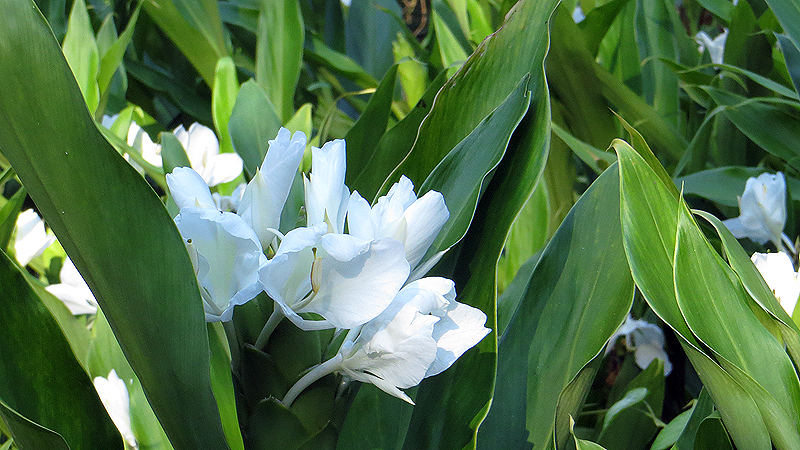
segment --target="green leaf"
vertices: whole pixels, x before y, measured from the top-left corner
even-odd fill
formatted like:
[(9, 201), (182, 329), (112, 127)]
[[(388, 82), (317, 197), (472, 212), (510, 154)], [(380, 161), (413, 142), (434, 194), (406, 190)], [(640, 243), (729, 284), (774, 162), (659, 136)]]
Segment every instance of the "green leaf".
[(302, 65), (304, 34), (303, 20), (297, 0), (261, 0), (258, 24), (258, 37), (256, 55), (256, 80), (268, 94), (282, 122), (287, 122), (294, 113), (294, 93)]
[(776, 33), (775, 35), (785, 60), (786, 66), (796, 91), (800, 95), (800, 51), (794, 41), (788, 36)]
[(217, 0), (171, 0), (175, 8), (187, 23), (201, 34), (209, 45), (214, 49), (216, 54), (220, 57), (227, 55), (226, 44), (226, 39), (221, 22), (218, 4)]
[(399, 32), (404, 31), (400, 24), (389, 14), (385, 10), (389, 11), (400, 17), (402, 13), (398, 3), (394, 0), (353, 0), (348, 10), (345, 25), (346, 54), (375, 79), (382, 79), (394, 62), (392, 52), (392, 42)]
[(100, 63), (99, 72), (97, 76), (97, 81), (100, 93), (104, 94), (108, 88), (114, 74), (122, 62), (127, 47), (131, 40), (133, 35), (133, 31), (139, 15), (140, 7), (137, 7), (134, 11), (130, 18), (126, 28), (120, 36), (113, 43), (106, 53), (103, 54)]
[(356, 178), (365, 167), (369, 160), (373, 157), (375, 149), (386, 130), (389, 119), (398, 70), (398, 65), (393, 65), (371, 97), (367, 106), (356, 122), (344, 137), (347, 144), (347, 173), (346, 182)]
[[(493, 403), (488, 416), (479, 433), (478, 442), (487, 444), (486, 448), (517, 448), (526, 441), (533, 443), (535, 449), (544, 449), (554, 438), (556, 408), (560, 393), (603, 348), (607, 340), (624, 320), (633, 299), (633, 284), (628, 271), (619, 230), (617, 165), (612, 165), (591, 186), (575, 205), (545, 249), (533, 273), (519, 308), (501, 339), (498, 351), (498, 372)], [(583, 381), (590, 384), (592, 376)], [(558, 437), (564, 441), (566, 434)]]
[(327, 68), (348, 78), (359, 84), (363, 88), (370, 88), (378, 86), (378, 82), (354, 61), (347, 56), (330, 48), (315, 34), (311, 34), (307, 40), (304, 56), (306, 60)]
[(19, 188), (0, 209), (0, 250), (4, 250), (8, 248), (16, 225), (16, 221), (23, 206), (27, 193), (24, 188)]
[(236, 72), (236, 67), (231, 57), (223, 57), (218, 61), (215, 74), (215, 78), (212, 95), (211, 109), (220, 144), (220, 153), (234, 152), (229, 130), (229, 123), (237, 96), (239, 89), (239, 85)]
[(443, 68), (448, 71), (448, 76), (456, 72), (467, 58), (468, 56), (453, 33), (435, 10), (431, 12), (433, 28), (435, 33), (435, 47), (438, 48), (439, 57)]
[(90, 111), (94, 112), (98, 108), (100, 93), (98, 89), (99, 53), (84, 0), (77, 0), (73, 2), (66, 35), (63, 44), (63, 53), (76, 79)]
[(5, 44), (0, 49), (0, 78), (20, 81), (0, 88), (0, 147), (65, 249), (91, 288), (104, 311), (128, 359), (145, 389), (148, 399), (176, 449), (226, 448), (219, 417), (210, 386), (208, 342), (196, 278), (179, 234), (159, 199), (145, 181), (108, 143), (97, 130), (43, 17), (26, 0), (16, 0), (5, 3), (6, 14), (0, 15), (0, 38)]
[(685, 428), (684, 428), (675, 444), (676, 450), (689, 450), (694, 449), (694, 442), (697, 431), (702, 421), (714, 411), (714, 404), (708, 392), (707, 388), (703, 388), (700, 393), (695, 404), (691, 409), (692, 413), (690, 418)]
[[(748, 99), (732, 93), (708, 87), (705, 89), (717, 104), (725, 106), (724, 114), (738, 129), (754, 142), (768, 152), (785, 160), (795, 168), (800, 168), (800, 152), (796, 145), (796, 138), (800, 133), (800, 119), (796, 116), (788, 114), (785, 110), (769, 104), (759, 99)], [(797, 108), (797, 102), (790, 103)]]
[(665, 450), (669, 448), (677, 442), (681, 435), (686, 429), (690, 419), (695, 409), (696, 404), (689, 409), (683, 412), (677, 416), (671, 421), (659, 432), (649, 450)]
[(498, 108), (487, 117), (437, 165), (419, 189), (420, 196), (429, 191), (434, 190), (442, 193), (451, 216), (435, 239), (428, 252), (428, 258), (451, 247), (465, 235), (474, 215), (480, 195), (485, 188), (484, 181), (497, 166), (503, 157), (512, 134), (524, 116), (529, 106), (530, 96), (527, 88), (529, 77), (525, 76), (520, 82), (518, 86)]
[(694, 450), (725, 450), (734, 448), (724, 425), (718, 414), (715, 414), (708, 417), (701, 422), (696, 435), (694, 445)]
[[(404, 174), (418, 186), (422, 183), (445, 156), (461, 141), (490, 113), (497, 108), (516, 87), (526, 73), (537, 74), (541, 72), (548, 41), (547, 22), (556, 4), (554, 0), (540, 1), (524, 0), (517, 4), (501, 29), (481, 43), (455, 76), (449, 79), (439, 92), (432, 109), (420, 127), (416, 141), (410, 153), (383, 186), (383, 193)], [(533, 75), (530, 90), (537, 92), (536, 84), (541, 82), (538, 75)]]
[[(759, 449), (769, 448), (769, 435), (758, 407), (752, 396), (711, 358), (700, 350), (700, 344), (690, 329), (678, 304), (673, 276), (663, 275), (673, 273), (678, 221), (685, 208), (644, 160), (624, 141), (615, 141), (612, 145), (617, 152), (621, 170), (620, 189), (622, 230), (625, 251), (635, 282), (653, 311), (675, 331), (683, 348), (704, 384), (708, 389), (739, 447)], [(695, 300), (697, 309), (709, 301), (707, 297)]]
[(570, 433), (574, 439), (575, 445), (577, 450), (605, 450), (605, 448), (598, 444), (590, 441), (578, 438), (574, 433), (574, 420), (570, 415)]
[[(29, 286), (20, 270), (4, 252), (0, 252), (0, 284), (2, 291), (0, 298), (4, 312), (0, 326), (0, 354), (4, 355), (0, 363), (0, 401), (26, 419), (59, 434), (72, 449), (122, 448), (122, 440), (98, 396), (91, 381), (75, 358), (56, 321)], [(36, 433), (33, 426), (19, 426), (25, 421), (10, 414), (3, 414), (5, 419), (11, 418), (9, 425), (19, 446), (24, 449), (28, 445), (33, 449), (38, 438), (57, 439), (42, 432)]]
[[(705, 170), (675, 179), (676, 184), (681, 188), (685, 195), (696, 195), (726, 206), (733, 207), (739, 206), (737, 197), (741, 195), (744, 191), (747, 179), (751, 177), (756, 177), (765, 172), (764, 168), (731, 166), (733, 167), (721, 167)], [(800, 180), (786, 175), (786, 182), (791, 194), (791, 200), (800, 202)]]
[(795, 43), (800, 42), (800, 4), (792, 0), (766, 0), (767, 4), (774, 13), (781, 26), (788, 35)]
[(276, 112), (266, 93), (255, 81), (251, 79), (242, 85), (235, 103), (228, 127), (235, 150), (242, 157), (246, 173), (251, 178), (260, 166), (269, 148), (269, 140), (274, 139), (281, 126), (281, 121)]
[(679, 88), (677, 76), (663, 63), (658, 58), (677, 60), (676, 31), (671, 20), (670, 9), (674, 9), (674, 5), (666, 1), (652, 0), (637, 0), (635, 27), (640, 59), (642, 63), (642, 95), (647, 102), (651, 104), (658, 114), (668, 122), (677, 127), (680, 117), (678, 107)]
[(413, 147), (420, 125), (430, 111), (437, 93), (447, 80), (446, 73), (442, 72), (430, 84), (423, 95), (406, 117), (385, 133), (376, 146), (369, 161), (365, 164), (359, 175), (347, 185), (353, 190), (357, 190), (364, 198), (377, 200), (380, 188), (391, 172), (403, 159)]
[(0, 400), (0, 415), (5, 423), (10, 429), (14, 445), (21, 450), (36, 450), (41, 449), (64, 450), (71, 450), (62, 436), (29, 420), (12, 409)]
[(180, 142), (174, 134), (170, 132), (162, 132), (160, 135), (160, 144), (162, 149), (161, 153), (164, 173), (167, 174), (172, 172), (177, 167), (192, 167), (185, 150)]
[(211, 352), (211, 381), (221, 418), (224, 432), (231, 450), (244, 450), (244, 444), (238, 420), (231, 369), (231, 359), (227, 352), (228, 343), (221, 323), (209, 324), (207, 326), (209, 337), (209, 344)]

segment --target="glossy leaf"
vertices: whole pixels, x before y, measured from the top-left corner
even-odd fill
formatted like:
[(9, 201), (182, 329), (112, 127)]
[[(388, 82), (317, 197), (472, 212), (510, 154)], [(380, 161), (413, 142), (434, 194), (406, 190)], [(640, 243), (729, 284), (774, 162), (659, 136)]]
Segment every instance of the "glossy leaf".
[(239, 92), (229, 123), (229, 132), (236, 152), (243, 158), (245, 172), (251, 177), (260, 166), (269, 148), (269, 140), (275, 138), (281, 126), (281, 121), (266, 93), (255, 81), (249, 80), (243, 84)]
[(229, 123), (239, 90), (239, 85), (236, 73), (236, 68), (233, 61), (230, 57), (224, 57), (219, 60), (217, 64), (213, 89), (211, 106), (214, 123), (219, 138), (220, 150), (221, 153), (230, 152), (234, 151), (229, 131)]
[(282, 121), (287, 122), (295, 112), (294, 103), (294, 93), (302, 65), (304, 33), (303, 19), (300, 10), (298, 0), (263, 0), (260, 4), (260, 11), (258, 23), (258, 39), (256, 55), (256, 81), (263, 87)]
[(65, 441), (60, 435), (29, 420), (12, 409), (0, 400), (0, 415), (5, 423), (12, 431), (10, 431), (13, 440), (7, 441), (14, 444), (21, 450), (35, 450), (39, 449), (66, 450), (71, 450)]
[(87, 10), (85, 1), (73, 1), (67, 32), (64, 39), (63, 48), (64, 55), (67, 60), (84, 97), (89, 110), (93, 111), (98, 107), (100, 94), (97, 81), (100, 66), (99, 53)]
[[(612, 166), (598, 178), (576, 204), (546, 248), (534, 271), (518, 310), (501, 339), (498, 351), (498, 375), (492, 408), (479, 433), (479, 444), (486, 443), (488, 448), (517, 448), (527, 440), (537, 449), (547, 448), (548, 442), (553, 441), (556, 408), (560, 393), (603, 348), (607, 340), (622, 322), (632, 302), (633, 288), (620, 238), (616, 192), (618, 180), (617, 166)], [(591, 383), (591, 377), (583, 382)]]
[(5, 4), (7, 14), (0, 15), (0, 37), (6, 44), (0, 48), (0, 78), (20, 80), (0, 90), (0, 147), (13, 166), (31, 196), (93, 291), (104, 310), (127, 357), (143, 385), (149, 401), (177, 450), (211, 446), (226, 448), (214, 399), (210, 387), (208, 345), (200, 298), (192, 267), (178, 232), (160, 201), (140, 175), (105, 141), (86, 110), (81, 96), (42, 16), (26, 0), (14, 0)]
[(397, 2), (393, 0), (353, 0), (350, 5), (345, 22), (345, 28), (346, 54), (376, 80), (382, 79), (393, 63), (392, 42), (403, 29), (386, 10), (393, 12), (397, 17), (401, 16), (401, 11)]
[(58, 439), (43, 431), (33, 432), (36, 427), (19, 423), (27, 419), (60, 435), (68, 446), (74, 450), (103, 448), (122, 449), (122, 441), (97, 394), (91, 381), (75, 358), (57, 323), (48, 310), (31, 289), (19, 269), (4, 252), (0, 252), (0, 282), (4, 314), (0, 326), (0, 352), (3, 356), (0, 366), (0, 402), (24, 418), (18, 417), (6, 410), (3, 414), (20, 447), (39, 448), (36, 443), (39, 438)]

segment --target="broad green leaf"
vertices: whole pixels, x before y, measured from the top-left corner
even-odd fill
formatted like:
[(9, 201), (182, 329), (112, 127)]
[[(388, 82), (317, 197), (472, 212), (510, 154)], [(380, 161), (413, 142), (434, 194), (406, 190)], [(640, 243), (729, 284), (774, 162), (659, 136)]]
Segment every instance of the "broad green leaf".
[(76, 79), (90, 111), (94, 112), (98, 108), (100, 93), (98, 89), (99, 54), (93, 31), (84, 0), (75, 0), (72, 7), (69, 22), (63, 45), (63, 53)]
[(723, 422), (720, 418), (718, 414), (713, 414), (702, 421), (698, 429), (694, 444), (694, 450), (733, 450), (734, 448), (731, 442)]
[(304, 56), (307, 61), (325, 67), (350, 79), (357, 83), (363, 88), (370, 88), (378, 86), (378, 82), (352, 59), (345, 55), (330, 48), (316, 35), (316, 34), (312, 34), (308, 37), (304, 51)]
[(604, 447), (594, 442), (588, 440), (580, 439), (574, 434), (574, 420), (570, 415), (570, 433), (574, 440), (575, 446), (577, 450), (605, 450)]
[(385, 133), (391, 112), (391, 108), (398, 70), (398, 65), (393, 65), (371, 97), (369, 102), (357, 121), (347, 133), (344, 138), (347, 144), (347, 171), (346, 184), (357, 177), (365, 167), (369, 160), (373, 157), (376, 146)]
[[(30, 287), (20, 270), (4, 252), (0, 252), (0, 300), (4, 311), (0, 328), (0, 354), (4, 355), (0, 363), (0, 401), (26, 419), (59, 434), (72, 449), (122, 449), (122, 441), (116, 428), (106, 412), (90, 380), (73, 354), (57, 323)], [(37, 448), (35, 440), (28, 440), (27, 434), (31, 433), (33, 439), (37, 438), (30, 426), (20, 426), (24, 419), (12, 417), (12, 422), (8, 424), (21, 448)], [(2, 414), (7, 421), (14, 414)]]
[(60, 42), (62, 42), (66, 32), (67, 24), (67, 19), (66, 12), (68, 4), (66, 0), (36, 0), (36, 4), (48, 22), (56, 38)]
[(265, 91), (252, 79), (243, 84), (238, 94), (228, 126), (233, 145), (236, 151), (243, 158), (245, 171), (251, 179), (260, 166), (269, 148), (269, 140), (275, 138), (281, 126), (281, 121), (276, 112)]
[(265, 89), (283, 123), (288, 121), (294, 113), (294, 93), (302, 66), (304, 34), (303, 18), (300, 12), (298, 0), (261, 0), (258, 24), (258, 37), (256, 55), (256, 81)]
[(694, 448), (694, 440), (698, 429), (703, 420), (711, 414), (714, 410), (714, 404), (708, 392), (707, 388), (703, 388), (700, 393), (695, 404), (692, 408), (692, 413), (685, 428), (684, 428), (675, 444), (675, 450), (690, 450)]
[[(548, 154), (549, 141), (550, 103), (541, 67), (529, 84), (534, 89), (529, 93), (531, 105), (525, 118), (517, 129), (504, 157), (482, 197), (476, 216), (476, 224), (464, 238), (456, 267), (470, 267), (468, 271), (456, 271), (452, 277), (460, 288), (459, 301), (481, 309), (487, 314), (487, 326), (496, 330), (496, 267), (506, 238), (513, 221), (538, 183)], [(464, 447), (475, 449), (477, 429), (486, 416), (492, 397), (496, 372), (497, 333), (490, 333), (476, 348), (467, 352), (448, 370), (421, 383), (404, 448), (408, 449), (427, 448), (460, 449)]]
[(748, 99), (726, 91), (709, 87), (705, 89), (716, 103), (725, 106), (724, 114), (738, 129), (754, 142), (765, 150), (785, 160), (791, 165), (796, 168), (800, 167), (800, 152), (796, 145), (796, 138), (800, 133), (800, 119), (784, 110), (757, 99)]
[(392, 42), (399, 31), (404, 31), (401, 26), (387, 11), (393, 12), (399, 18), (402, 13), (398, 3), (394, 0), (353, 0), (347, 12), (345, 28), (346, 54), (376, 80), (382, 79), (394, 62), (392, 52)]
[(16, 225), (16, 221), (23, 206), (27, 193), (24, 188), (19, 188), (5, 203), (0, 210), (0, 250), (4, 250), (8, 249)]
[[(189, 60), (209, 87), (213, 86), (214, 77), (216, 65), (219, 58), (226, 55), (224, 47), (220, 48), (206, 39), (202, 32), (191, 25), (182, 15), (176, 7), (173, 0), (147, 0), (142, 2), (144, 9), (157, 25), (161, 29)], [(126, 61), (126, 68), (130, 71), (130, 64)]]
[(236, 67), (231, 57), (223, 57), (218, 61), (215, 74), (215, 79), (212, 94), (212, 101), (211, 106), (214, 123), (219, 139), (221, 153), (230, 152), (234, 152), (234, 150), (229, 131), (229, 124), (237, 97), (239, 89), (239, 85), (236, 72)]
[(696, 404), (689, 409), (683, 412), (677, 416), (671, 421), (659, 432), (649, 450), (666, 450), (674, 445), (686, 429), (690, 419), (695, 410)]
[[(497, 267), (498, 279), (498, 294), (505, 294), (505, 290), (516, 276), (523, 266), (533, 257), (541, 251), (549, 238), (548, 229), (548, 215), (547, 194), (545, 186), (542, 182), (536, 188), (515, 220), (509, 232)], [(500, 300), (498, 298), (498, 332), (502, 335), (502, 327)], [(505, 316), (505, 323), (507, 323), (516, 308), (515, 306), (505, 311), (510, 315)], [(521, 296), (517, 295), (517, 299)]]
[(625, 251), (635, 282), (653, 311), (675, 331), (685, 352), (714, 400), (734, 439), (743, 448), (763, 449), (769, 447), (770, 438), (758, 407), (752, 396), (710, 357), (700, 350), (700, 344), (690, 329), (678, 304), (673, 276), (666, 275), (674, 272), (674, 258), (679, 215), (685, 208), (636, 151), (623, 141), (615, 141), (612, 145), (617, 152), (621, 170), (620, 189), (622, 232)]
[(800, 42), (800, 4), (792, 0), (766, 0), (767, 4), (774, 13), (781, 26), (788, 35), (795, 43)]
[[(527, 441), (534, 444), (535, 449), (545, 449), (553, 438), (559, 394), (603, 348), (607, 340), (624, 320), (633, 299), (633, 284), (628, 271), (619, 230), (617, 165), (612, 165), (591, 186), (575, 205), (545, 249), (534, 271), (518, 310), (501, 339), (498, 351), (498, 371), (493, 404), (478, 436), (478, 443), (484, 448), (518, 448)], [(569, 437), (565, 433), (560, 439)], [(591, 383), (591, 377), (584, 382)]]
[(412, 110), (398, 123), (385, 133), (375, 148), (371, 158), (364, 166), (362, 170), (355, 180), (349, 183), (350, 188), (358, 191), (364, 198), (376, 200), (381, 186), (394, 168), (399, 164), (412, 148), (420, 125), (430, 111), (437, 93), (447, 80), (446, 73), (442, 72), (434, 79), (425, 91), (422, 98), (417, 102)]
[(340, 434), (337, 450), (359, 450), (369, 448), (379, 448), (385, 450), (402, 450), (403, 441), (414, 407), (399, 399), (389, 396), (384, 392), (372, 386), (362, 385), (349, 411)]
[(432, 244), (427, 256), (429, 257), (452, 246), (463, 237), (472, 221), (480, 196), (485, 188), (485, 181), (500, 162), (505, 152), (512, 134), (526, 113), (531, 99), (528, 89), (528, 75), (520, 81), (518, 86), (498, 108), (487, 117), (437, 165), (419, 189), (419, 196), (430, 190), (441, 192), (451, 216)]
[(461, 30), (465, 35), (470, 36), (470, 24), (468, 12), (468, 0), (445, 0), (445, 2), (449, 7), (455, 15), (457, 19)]
[(15, 447), (21, 450), (36, 450), (41, 449), (64, 450), (71, 450), (62, 436), (26, 418), (5, 404), (4, 402), (0, 401), (0, 415), (5, 423), (10, 429), (10, 434), (14, 438), (6, 443), (13, 443)]
[(180, 142), (174, 134), (169, 132), (162, 132), (160, 135), (161, 153), (164, 173), (167, 174), (172, 172), (175, 167), (192, 167), (185, 150)]
[(557, 403), (555, 419), (555, 429), (550, 442), (550, 448), (557, 448), (567, 442), (569, 434), (572, 434), (571, 421), (572, 417), (580, 413), (586, 398), (589, 392), (603, 357), (602, 353), (598, 353), (592, 360), (588, 362), (568, 384), (562, 390)]
[(605, 170), (611, 164), (617, 160), (614, 154), (597, 148), (585, 142), (578, 139), (568, 131), (555, 124), (552, 124), (553, 133), (560, 139), (584, 162), (598, 174)]
[(210, 386), (208, 341), (194, 272), (178, 232), (160, 201), (144, 180), (108, 143), (97, 130), (43, 17), (26, 0), (13, 0), (5, 4), (7, 14), (0, 15), (0, 39), (6, 44), (0, 48), (0, 78), (20, 80), (13, 85), (0, 86), (0, 146), (34, 201), (85, 279), (103, 308), (128, 359), (147, 392), (148, 399), (176, 449), (195, 449), (201, 447), (227, 448)]
[(794, 41), (789, 36), (781, 34), (775, 34), (782, 53), (784, 57), (787, 69), (790, 76), (796, 92), (800, 95), (800, 51)]
[(647, 389), (643, 387), (637, 387), (627, 392), (625, 396), (610, 407), (606, 413), (603, 425), (603, 429), (606, 429), (609, 425), (616, 417), (620, 413), (624, 410), (644, 401), (648, 393)]
[(397, 37), (393, 42), (393, 47), (394, 60), (398, 66), (398, 77), (404, 93), (407, 105), (412, 109), (424, 95), (428, 82), (428, 77), (426, 65), (415, 58), (414, 49), (402, 33), (398, 33)]
[(222, 26), (218, 4), (217, 0), (171, 0), (175, 8), (189, 25), (201, 33), (207, 43), (215, 50), (216, 54), (220, 57), (227, 55), (226, 42), (225, 33)]
[(244, 444), (238, 420), (231, 369), (231, 359), (226, 348), (228, 344), (221, 323), (208, 323), (207, 327), (209, 336), (209, 344), (211, 352), (211, 382), (218, 405), (223, 427), (228, 444), (232, 450), (244, 450)]
[[(182, 110), (188, 113), (199, 121), (206, 123), (213, 122), (210, 103), (207, 99), (200, 96), (190, 88), (171, 76), (140, 62), (128, 59), (125, 63), (127, 73), (137, 79), (147, 86), (156, 91), (162, 93), (175, 103)], [(217, 59), (214, 59), (210, 74), (211, 78), (205, 82), (213, 87), (214, 73)], [(196, 48), (201, 48), (200, 42)]]
[(726, 23), (730, 22), (733, 9), (734, 9), (734, 5), (730, 2), (723, 0), (698, 0), (698, 3)]
[[(527, 73), (536, 74), (540, 72), (547, 49), (548, 37), (547, 22), (556, 4), (553, 0), (542, 1), (524, 0), (516, 4), (501, 29), (482, 42), (455, 76), (449, 79), (439, 92), (430, 112), (422, 124), (412, 150), (383, 186), (384, 193), (401, 175), (406, 175), (418, 187), (446, 155), (460, 142), (492, 111), (496, 109), (517, 86), (521, 78)], [(533, 75), (532, 84), (540, 83), (538, 75)], [(539, 88), (529, 86), (535, 93)]]

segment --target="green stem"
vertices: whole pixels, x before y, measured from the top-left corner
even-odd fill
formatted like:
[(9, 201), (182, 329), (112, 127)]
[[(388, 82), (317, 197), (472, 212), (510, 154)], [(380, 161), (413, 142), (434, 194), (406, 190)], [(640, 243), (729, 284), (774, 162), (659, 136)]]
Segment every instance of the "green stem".
[(233, 367), (237, 370), (239, 369), (240, 359), (240, 354), (238, 338), (232, 320), (228, 321), (222, 322), (223, 326), (227, 339), (229, 347), (231, 354), (231, 363)]
[(276, 302), (273, 307), (273, 311), (268, 320), (262, 329), (256, 341), (255, 346), (257, 349), (262, 350), (266, 347), (266, 344), (270, 336), (280, 322), (285, 317), (279, 305)]

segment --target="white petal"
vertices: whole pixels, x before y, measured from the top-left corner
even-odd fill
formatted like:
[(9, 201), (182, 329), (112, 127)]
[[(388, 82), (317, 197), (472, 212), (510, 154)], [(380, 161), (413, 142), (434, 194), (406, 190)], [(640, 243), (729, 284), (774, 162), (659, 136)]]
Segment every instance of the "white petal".
[(641, 369), (646, 369), (654, 359), (660, 359), (664, 364), (664, 375), (667, 376), (672, 372), (672, 365), (665, 352), (660, 346), (654, 345), (639, 345), (634, 352), (634, 357), (637, 364)]
[(216, 210), (217, 206), (213, 199), (208, 186), (200, 175), (193, 169), (186, 167), (175, 167), (172, 173), (166, 175), (166, 180), (171, 194), (177, 206), (181, 209), (188, 207), (195, 207), (210, 208)]
[(223, 153), (215, 156), (210, 156), (201, 173), (203, 178), (209, 186), (214, 186), (232, 181), (238, 177), (242, 173), (243, 167), (243, 162), (240, 156), (234, 153)]
[(449, 218), (449, 211), (445, 205), (444, 198), (441, 193), (434, 191), (429, 191), (405, 210), (404, 215), (407, 226), (407, 237), (404, 243), (407, 257), (412, 267), (416, 266), (421, 260)]
[(349, 234), (365, 240), (370, 240), (377, 237), (372, 215), (372, 210), (368, 202), (355, 190), (350, 196), (347, 211), (347, 216), (348, 230)]
[(25, 266), (34, 258), (40, 255), (55, 241), (55, 237), (47, 235), (43, 221), (33, 209), (27, 209), (19, 214), (16, 223), (16, 232), (14, 245), (15, 257), (21, 266)]
[(232, 212), (236, 212), (240, 209), (240, 205), (245, 191), (246, 185), (245, 183), (240, 183), (231, 194), (230, 196), (221, 195), (218, 193), (212, 193), (212, 197), (215, 204), (220, 211)]
[(61, 283), (47, 286), (46, 290), (62, 301), (66, 305), (73, 315), (90, 314), (96, 313), (97, 309), (97, 302), (92, 292), (70, 258), (66, 258), (59, 273)]
[(297, 312), (313, 312), (321, 315), (338, 328), (349, 329), (362, 324), (376, 317), (390, 304), (408, 277), (409, 267), (401, 244), (393, 239), (383, 238), (366, 243), (355, 237), (344, 235), (334, 237), (330, 234), (321, 237), (321, 245), (325, 252), (334, 252), (330, 256), (321, 258), (314, 270), (318, 272), (319, 290), (313, 300), (305, 307)]
[(305, 146), (305, 135), (301, 132), (296, 132), (294, 139), (290, 140), (290, 132), (283, 127), (275, 140), (270, 141), (270, 147), (261, 167), (247, 186), (241, 203), (240, 214), (252, 227), (256, 232), (261, 240), (262, 246), (266, 247), (273, 239), (273, 235), (268, 229), (277, 229), (280, 224), (280, 217), (302, 157)]
[(307, 214), (307, 222), (309, 226), (325, 222), (326, 215), (330, 221), (334, 232), (342, 234), (344, 227), (344, 222), (349, 196), (349, 189), (344, 185), (345, 177), (346, 163), (345, 144), (344, 140), (334, 140), (324, 144), (322, 148), (312, 148), (312, 169), (309, 178), (305, 184), (305, 203)]
[(800, 280), (798, 280), (798, 275), (794, 270), (790, 256), (783, 252), (765, 254), (761, 253), (754, 253), (751, 258), (755, 265), (770, 288), (782, 306), (791, 317), (793, 313), (800, 295)]
[(786, 220), (786, 192), (785, 179), (782, 173), (773, 174), (765, 173), (756, 178), (751, 177), (747, 181), (744, 193), (740, 199), (740, 217), (724, 222), (737, 238), (747, 237), (756, 242), (763, 244), (770, 240), (774, 242), (777, 247), (781, 249), (781, 236)]
[(441, 320), (435, 324), (432, 337), (437, 341), (437, 353), (436, 358), (427, 371), (426, 377), (435, 375), (447, 369), (466, 351), (481, 341), (491, 330), (485, 327), (487, 316), (479, 309), (457, 302), (453, 302), (453, 306)]
[(190, 243), (208, 263), (210, 268), (207, 274), (198, 273), (198, 279), (203, 297), (207, 321), (229, 321), (233, 313), (233, 306), (245, 303), (255, 297), (261, 290), (261, 284), (259, 280), (259, 269), (267, 262), (255, 232), (236, 214), (201, 208), (186, 208), (174, 219), (185, 242)]
[(125, 382), (118, 377), (114, 369), (112, 369), (107, 378), (99, 377), (94, 378), (93, 383), (104, 406), (113, 422), (123, 437), (132, 448), (137, 448), (137, 444), (131, 426), (131, 422), (129, 406), (129, 395)]

